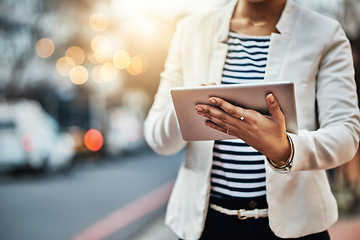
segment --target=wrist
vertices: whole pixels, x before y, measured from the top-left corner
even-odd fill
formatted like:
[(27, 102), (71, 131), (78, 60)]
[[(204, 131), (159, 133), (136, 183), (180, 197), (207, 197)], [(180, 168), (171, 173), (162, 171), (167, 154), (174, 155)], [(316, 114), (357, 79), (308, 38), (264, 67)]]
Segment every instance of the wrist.
[(270, 165), (275, 171), (280, 172), (288, 172), (291, 170), (293, 158), (294, 156), (294, 145), (292, 140), (290, 136), (288, 135), (287, 134), (287, 139), (289, 143), (290, 147), (290, 154), (288, 155), (289, 157), (284, 161), (274, 161), (269, 158), (267, 158), (268, 161)]

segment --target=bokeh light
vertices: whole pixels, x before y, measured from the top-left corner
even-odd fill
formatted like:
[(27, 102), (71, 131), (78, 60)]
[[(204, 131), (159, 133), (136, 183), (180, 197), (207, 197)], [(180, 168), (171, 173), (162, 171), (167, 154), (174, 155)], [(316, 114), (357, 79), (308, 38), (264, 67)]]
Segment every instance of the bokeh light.
[(78, 65), (82, 64), (85, 58), (85, 54), (83, 50), (79, 47), (75, 46), (71, 46), (73, 47), (68, 48), (65, 54), (65, 56), (70, 58), (74, 61), (76, 65)]
[(88, 72), (86, 68), (82, 66), (76, 66), (72, 68), (69, 75), (71, 82), (72, 82), (77, 85), (81, 85), (85, 83), (88, 79)]
[(90, 60), (88, 61), (94, 64), (96, 64), (100, 63), (96, 60), (95, 55), (96, 54), (92, 51), (91, 51), (86, 54), (87, 60)]
[(109, 62), (104, 64), (103, 64), (100, 69), (100, 74), (101, 78), (105, 81), (111, 81), (115, 79), (118, 75), (118, 71), (114, 64), (113, 64)]
[[(96, 90), (100, 91), (105, 94), (109, 95), (114, 94), (119, 91), (119, 89), (124, 82), (122, 76), (119, 71), (115, 66), (111, 66), (110, 64), (98, 64), (92, 68), (91, 75), (93, 81), (92, 81), (88, 83), (96, 89)], [(115, 73), (111, 73), (112, 71), (116, 71)], [(116, 75), (116, 77), (112, 76), (112, 74)], [(105, 72), (110, 71), (109, 74)], [(105, 73), (105, 76), (101, 76), (104, 75)]]
[(48, 38), (43, 38), (37, 41), (35, 48), (37, 55), (41, 57), (42, 58), (46, 58), (50, 57), (53, 53), (55, 49), (55, 48), (54, 44), (52, 40)]
[(97, 64), (99, 65), (94, 66), (91, 73), (92, 78), (94, 82), (98, 83), (102, 83), (103, 81), (103, 80), (100, 74), (100, 70), (102, 65), (101, 64)]
[(84, 136), (84, 143), (87, 149), (88, 149), (95, 152), (100, 150), (102, 148), (104, 141), (103, 134), (102, 136), (101, 132), (95, 129), (91, 129), (87, 131)]
[(89, 26), (95, 31), (103, 31), (107, 29), (108, 25), (108, 20), (106, 16), (100, 13), (93, 13), (89, 18)]
[(111, 59), (112, 58), (109, 39), (103, 36), (99, 35), (99, 36), (94, 37), (91, 42), (91, 47), (94, 52), (96, 60), (101, 63), (105, 62)]
[(75, 65), (75, 63), (73, 59), (68, 57), (63, 57), (59, 59), (56, 64), (56, 69), (58, 73), (62, 76), (66, 77), (70, 75), (69, 74), (71, 70)]
[(120, 69), (126, 69), (129, 65), (131, 61), (131, 58), (128, 52), (124, 50), (119, 50), (114, 54), (113, 61), (115, 66)]
[(104, 48), (104, 46), (109, 45), (109, 41), (108, 38), (105, 37), (101, 35), (98, 35), (93, 38), (91, 42), (91, 46), (94, 52), (102, 51)]
[(144, 59), (145, 58), (139, 55), (138, 55), (131, 58), (130, 64), (127, 68), (128, 73), (134, 76), (138, 75), (142, 73), (146, 70), (146, 65), (147, 65)]

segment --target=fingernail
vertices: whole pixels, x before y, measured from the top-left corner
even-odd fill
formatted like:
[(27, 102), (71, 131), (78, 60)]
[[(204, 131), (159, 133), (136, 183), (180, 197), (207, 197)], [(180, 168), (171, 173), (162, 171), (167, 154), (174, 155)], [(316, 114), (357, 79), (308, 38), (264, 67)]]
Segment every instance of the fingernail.
[(268, 97), (268, 99), (270, 103), (274, 103), (275, 102), (275, 98), (274, 98), (273, 94), (269, 94)]
[(210, 102), (214, 104), (216, 103), (216, 100), (214, 98), (210, 98), (209, 101)]
[(203, 111), (203, 108), (202, 108), (198, 106), (196, 106), (195, 110), (198, 111)]

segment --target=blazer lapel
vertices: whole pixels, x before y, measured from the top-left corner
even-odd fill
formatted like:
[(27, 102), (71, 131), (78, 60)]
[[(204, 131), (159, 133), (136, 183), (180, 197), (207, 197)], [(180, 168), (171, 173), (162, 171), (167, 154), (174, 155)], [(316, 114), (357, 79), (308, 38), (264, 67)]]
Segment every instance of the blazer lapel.
[(217, 84), (221, 84), (222, 74), (228, 48), (227, 44), (223, 42), (216, 42), (212, 53), (211, 56), (209, 68), (209, 82), (214, 82)]
[(279, 34), (280, 33), (273, 33), (271, 36), (270, 44), (268, 54), (267, 63), (265, 71), (264, 81), (271, 82), (281, 81), (280, 80), (280, 78), (282, 70), (284, 58), (286, 51), (287, 51), (288, 43), (289, 36), (283, 33)]
[(266, 67), (264, 81), (271, 82), (282, 81), (291, 80), (289, 79), (282, 79), (283, 66), (284, 58), (285, 60), (285, 55), (288, 49), (289, 41), (290, 36), (292, 27), (294, 23), (294, 16), (292, 13), (294, 9), (295, 5), (291, 0), (287, 0), (284, 10), (276, 26), (279, 32), (280, 33), (272, 33), (270, 43), (268, 54), (267, 66)]
[(230, 2), (229, 8), (227, 8), (217, 21), (217, 23), (213, 24), (213, 28), (214, 36), (212, 36), (213, 41), (212, 46), (212, 52), (210, 57), (209, 66), (209, 82), (214, 82), (221, 85), (222, 74), (227, 52), (228, 52), (228, 44), (225, 42), (227, 41), (230, 28), (230, 23), (232, 15), (233, 15), (234, 9), (237, 3), (237, 0)]

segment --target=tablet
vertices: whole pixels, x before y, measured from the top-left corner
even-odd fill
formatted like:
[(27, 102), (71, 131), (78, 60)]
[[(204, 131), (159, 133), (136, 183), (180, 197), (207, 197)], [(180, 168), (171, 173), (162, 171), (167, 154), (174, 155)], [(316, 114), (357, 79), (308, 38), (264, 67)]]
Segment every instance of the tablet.
[(235, 137), (205, 126), (206, 118), (198, 114), (194, 107), (198, 104), (206, 104), (213, 105), (208, 102), (210, 97), (219, 97), (235, 105), (248, 109), (253, 109), (258, 111), (263, 114), (269, 114), (266, 104), (266, 97), (268, 93), (272, 92), (276, 98), (285, 117), (287, 131), (293, 133), (297, 134), (298, 130), (297, 123), (296, 107), (294, 89), (294, 84), (290, 82), (277, 82), (273, 83), (265, 82), (258, 83), (244, 84), (214, 85), (208, 86), (186, 87), (172, 88), (171, 93), (173, 103), (183, 139), (187, 141), (217, 140), (234, 139)]

